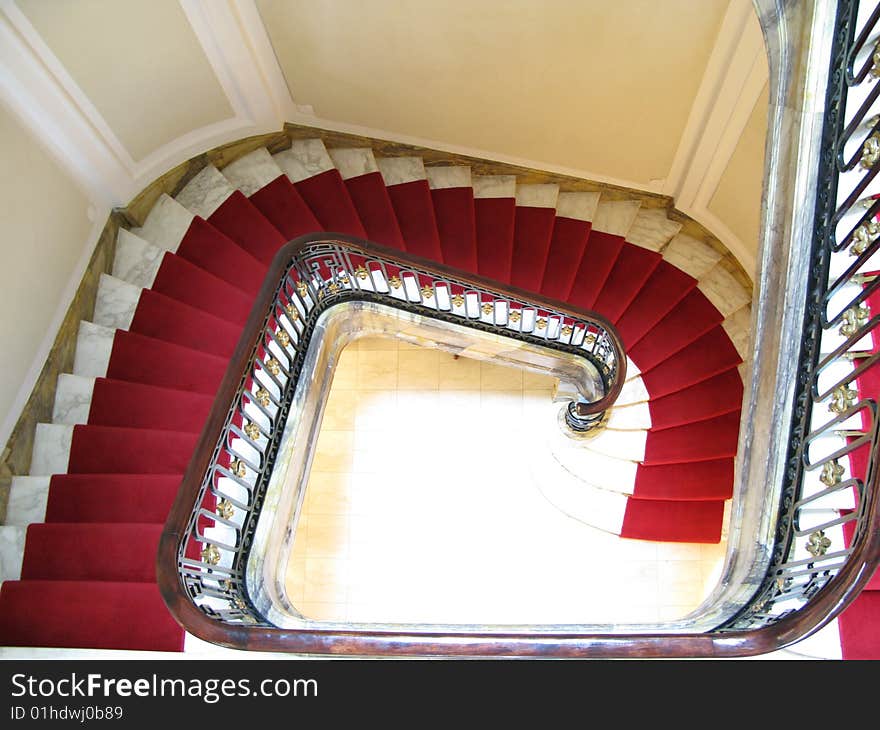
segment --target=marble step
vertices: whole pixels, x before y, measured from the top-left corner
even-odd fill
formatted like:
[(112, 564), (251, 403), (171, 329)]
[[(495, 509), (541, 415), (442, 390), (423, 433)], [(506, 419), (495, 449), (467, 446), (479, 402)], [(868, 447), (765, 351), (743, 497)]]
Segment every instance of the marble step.
[(615, 534), (620, 534), (627, 506), (628, 497), (623, 493), (600, 488), (586, 483), (562, 465), (548, 449), (533, 449), (530, 454), (529, 466), (534, 483), (545, 498), (558, 509), (572, 518), (597, 528)]
[(627, 236), (632, 227), (641, 207), (640, 201), (629, 200), (621, 201), (605, 201), (600, 198), (592, 224), (592, 230), (620, 236)]
[(607, 428), (617, 430), (646, 430), (651, 428), (651, 416), (649, 406), (647, 402), (632, 404), (634, 405), (612, 407), (609, 411), (606, 426)]
[(751, 302), (751, 293), (744, 288), (728, 271), (719, 264), (714, 266), (707, 272), (698, 278), (697, 287), (725, 318), (731, 315)]
[(116, 329), (81, 320), (78, 332), (73, 371), (74, 375), (96, 378), (106, 376), (114, 341)]
[(647, 434), (646, 430), (616, 430), (607, 426), (597, 434), (582, 442), (583, 449), (615, 459), (641, 462), (645, 456)]
[(642, 379), (639, 375), (626, 380), (615, 402), (615, 406), (621, 406), (630, 405), (643, 402), (650, 400), (650, 396)]
[(516, 177), (512, 175), (476, 175), (472, 177), (472, 183), (475, 199), (511, 199), (515, 198), (517, 185)]
[(67, 424), (51, 424), (41, 423), (36, 426), (30, 472), (30, 476), (48, 476), (67, 472), (74, 426)]
[(272, 155), (274, 161), (293, 183), (297, 183), (336, 168), (322, 140), (318, 139), (308, 139), (306, 140), (294, 140), (290, 148), (281, 152)]
[(555, 184), (521, 184), (517, 183), (515, 198), (517, 207), (548, 208), (556, 209), (558, 203), (559, 193), (559, 186)]
[(142, 288), (110, 275), (101, 273), (97, 290), (93, 321), (96, 324), (104, 327), (125, 330), (129, 329), (140, 299)]
[(12, 525), (1, 525), (0, 530), (0, 582), (7, 580), (16, 580), (20, 579), (26, 538), (26, 526)]
[(141, 227), (132, 228), (131, 232), (155, 246), (165, 250), (175, 252), (191, 225), (195, 215), (175, 199), (163, 193), (154, 204)]
[(371, 148), (332, 148), (327, 150), (334, 165), (344, 180), (348, 180), (380, 171), (374, 154)]
[(406, 157), (377, 158), (376, 161), (384, 182), (387, 187), (423, 180), (427, 180), (426, 168), (421, 157), (410, 156)]
[(50, 482), (50, 476), (15, 476), (12, 480), (10, 489), (5, 522), (6, 525), (26, 527), (28, 524), (45, 522), (46, 511)]
[(698, 280), (712, 270), (721, 259), (723, 255), (708, 244), (693, 237), (683, 234), (678, 234), (672, 238), (662, 252), (663, 259), (668, 263), (694, 278)]
[(61, 374), (57, 381), (52, 420), (55, 424), (73, 425), (86, 423), (88, 420), (96, 378), (70, 374)]
[(662, 251), (681, 230), (683, 225), (667, 218), (665, 211), (658, 209), (640, 208), (633, 221), (626, 235), (626, 242), (657, 252)]
[(284, 174), (267, 149), (261, 148), (234, 161), (222, 169), (221, 173), (233, 187), (249, 197)]
[(117, 237), (115, 254), (111, 274), (115, 277), (140, 288), (150, 288), (154, 282), (167, 250), (153, 245), (145, 239), (125, 229), (120, 229)]
[(462, 188), (472, 188), (471, 168), (468, 166), (457, 166), (449, 165), (447, 166), (434, 166), (425, 168), (426, 177), (431, 190)]
[(236, 190), (232, 183), (214, 165), (207, 165), (187, 183), (184, 187), (175, 197), (176, 201), (194, 215), (207, 220)]
[(589, 222), (594, 221), (600, 198), (600, 193), (584, 192), (563, 192), (558, 193), (556, 209), (556, 216), (560, 217)]
[(746, 305), (729, 316), (722, 322), (722, 326), (739, 354), (745, 361), (751, 361), (752, 357), (751, 350), (752, 314), (750, 305)]

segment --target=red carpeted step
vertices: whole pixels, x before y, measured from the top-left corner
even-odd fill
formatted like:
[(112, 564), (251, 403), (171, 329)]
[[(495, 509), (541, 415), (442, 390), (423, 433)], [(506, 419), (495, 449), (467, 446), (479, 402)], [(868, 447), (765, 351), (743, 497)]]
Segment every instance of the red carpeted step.
[(164, 524), (182, 482), (182, 475), (126, 474), (64, 474), (51, 477), (45, 522), (108, 523), (120, 522)]
[(347, 179), (344, 182), (366, 232), (366, 237), (371, 241), (400, 250), (406, 250), (406, 245), (387, 189), (380, 172), (373, 172)]
[(642, 379), (653, 400), (689, 387), (728, 370), (740, 364), (742, 359), (721, 325), (714, 328), (676, 354), (650, 370), (642, 373)]
[(625, 241), (616, 260), (593, 306), (593, 310), (604, 316), (612, 322), (616, 322), (633, 302), (636, 296), (662, 261), (662, 257), (659, 253), (645, 249)]
[(590, 222), (561, 217), (556, 217), (540, 290), (546, 296), (565, 301), (571, 292), (591, 230)]
[(435, 189), (430, 191), (432, 199), (444, 263), (465, 272), (474, 273), (478, 272), (475, 213), (473, 191), (470, 187)]
[(21, 574), (21, 580), (64, 580), (85, 581), (100, 580), (143, 583), (155, 581), (155, 562), (163, 524), (88, 523), (43, 523), (28, 525)]
[(580, 308), (592, 309), (612, 270), (616, 260), (623, 247), (625, 237), (592, 229), (568, 300)]
[(650, 411), (652, 428), (657, 430), (682, 425), (696, 421), (700, 421), (741, 409), (743, 394), (742, 380), (737, 369), (733, 368), (718, 375), (685, 389), (660, 398), (654, 398), (648, 402)]
[(626, 310), (615, 323), (617, 329), (626, 346), (637, 341), (668, 313), (697, 285), (697, 280), (665, 261), (661, 261), (654, 270)]
[(268, 268), (202, 218), (195, 217), (177, 250), (178, 255), (223, 280), (250, 294), (256, 294), (262, 285)]
[(512, 262), (516, 205), (514, 198), (475, 198), (475, 214), (478, 261), (478, 273), (482, 276), (504, 283), (509, 283)]
[(343, 233), (362, 238), (366, 237), (365, 230), (346, 187), (338, 170), (332, 169), (295, 183), (295, 187), (325, 231)]
[(627, 538), (671, 542), (716, 543), (720, 542), (724, 507), (724, 500), (710, 501), (643, 500), (631, 497), (628, 501), (620, 536)]
[(112, 474), (182, 474), (188, 466), (199, 434), (148, 429), (83, 425), (74, 426), (67, 473), (95, 474), (99, 473)]
[(740, 412), (736, 411), (703, 421), (661, 430), (648, 430), (643, 464), (667, 464), (721, 459), (736, 456), (740, 419)]
[(213, 403), (213, 396), (182, 390), (177, 390), (118, 380), (99, 378), (95, 381), (90, 407), (88, 423), (93, 425), (129, 427), (200, 433)]
[(126, 331), (117, 330), (106, 376), (111, 379), (124, 380), (180, 390), (185, 390), (214, 396), (228, 366), (227, 359)]
[[(855, 531), (856, 521), (850, 521), (843, 524), (842, 528), (844, 536), (844, 541), (847, 548), (851, 546)], [(880, 591), (880, 570), (876, 570), (863, 590)], [(851, 514), (853, 510), (841, 510), (841, 515)], [(880, 615), (877, 620), (880, 621)]]
[(182, 651), (185, 635), (168, 610), (155, 583), (137, 583), (98, 581), (57, 581), (27, 580), (23, 581), (4, 581), (0, 587), (0, 645), (9, 646), (171, 651)]
[(250, 196), (250, 201), (262, 214), (288, 241), (300, 236), (323, 230), (321, 225), (294, 185), (287, 176), (283, 174)]
[(272, 261), (277, 251), (288, 241), (241, 191), (236, 190), (209, 216), (208, 222), (240, 246), (258, 260), (268, 266)]
[(427, 180), (416, 180), (409, 182), (388, 186), (387, 190), (406, 245), (406, 251), (437, 262), (443, 262), (440, 239), (433, 207), (433, 201)]
[(699, 289), (692, 289), (673, 309), (637, 341), (628, 343), (627, 353), (641, 370), (648, 370), (670, 357), (723, 321), (723, 316)]
[(511, 282), (514, 286), (533, 292), (539, 291), (542, 283), (549, 249), (553, 235), (556, 208), (547, 208), (524, 206), (517, 206), (515, 212), (513, 255), (511, 270)]
[(878, 627), (880, 623), (880, 591), (862, 591), (858, 596), (842, 613), (838, 618), (838, 624), (841, 643), (842, 659), (847, 660), (875, 660), (880, 659), (880, 631)]
[(147, 289), (142, 292), (129, 329), (133, 333), (165, 341), (221, 357), (230, 357), (236, 346), (241, 334), (242, 326), (219, 318), (159, 293)]
[(154, 291), (231, 322), (243, 325), (246, 321), (252, 307), (253, 297), (230, 283), (219, 278), (175, 254), (168, 252), (164, 257), (151, 288)]
[(725, 500), (732, 497), (734, 473), (734, 458), (682, 463), (651, 465), (640, 464), (637, 469), (633, 495), (639, 499), (658, 500)]

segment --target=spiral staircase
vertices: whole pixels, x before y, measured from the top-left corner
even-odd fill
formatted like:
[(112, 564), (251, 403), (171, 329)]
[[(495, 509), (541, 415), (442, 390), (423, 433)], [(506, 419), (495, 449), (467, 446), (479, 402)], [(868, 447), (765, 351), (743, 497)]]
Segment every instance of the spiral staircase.
[(14, 478), (3, 536), (6, 547), (0, 606), (0, 645), (182, 651), (185, 633), (167, 611), (156, 587), (155, 556), (162, 527), (231, 354), (275, 252), (288, 240), (319, 230), (349, 234), (600, 313), (616, 325), (628, 352), (628, 380), (600, 435), (549, 450), (548, 476), (566, 480), (597, 507), (581, 518), (628, 539), (718, 543), (732, 489), (743, 392), (742, 374), (749, 341), (750, 293), (726, 270), (716, 249), (689, 236), (660, 209), (644, 208), (638, 200), (604, 199), (600, 193), (564, 191), (556, 184), (524, 184), (511, 175), (472, 175), (469, 166), (426, 166), (420, 157), (379, 157), (368, 147), (329, 148), (319, 139), (294, 140), (289, 148), (273, 154), (261, 147), (221, 168), (208, 164), (173, 197), (162, 194), (140, 227), (119, 230), (112, 273), (102, 275), (93, 318), (80, 324), (73, 372), (59, 378), (52, 422), (38, 425), (30, 476)]

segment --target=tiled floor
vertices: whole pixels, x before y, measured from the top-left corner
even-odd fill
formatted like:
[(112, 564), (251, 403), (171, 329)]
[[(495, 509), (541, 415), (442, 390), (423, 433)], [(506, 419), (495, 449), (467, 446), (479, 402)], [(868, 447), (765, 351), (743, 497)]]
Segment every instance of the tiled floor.
[(547, 502), (533, 484), (529, 474), (530, 406), (551, 400), (552, 379), (382, 338), (368, 338), (351, 344), (343, 353), (333, 383), (288, 570), (288, 593), (305, 617), (321, 620), (452, 623), (539, 623), (650, 622), (681, 617), (697, 606), (713, 585), (721, 567), (725, 545), (669, 544), (623, 540), (571, 519)]

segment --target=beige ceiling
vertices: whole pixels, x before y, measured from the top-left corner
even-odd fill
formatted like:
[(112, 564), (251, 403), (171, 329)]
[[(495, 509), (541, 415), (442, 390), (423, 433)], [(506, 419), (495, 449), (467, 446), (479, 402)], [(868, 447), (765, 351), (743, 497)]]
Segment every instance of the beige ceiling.
[(310, 105), (321, 118), (547, 164), (592, 172), (600, 176), (644, 184), (666, 178), (729, 0), (478, 0), (372, 0), (366, 3), (349, 0), (256, 0), (295, 102)]
[(195, 129), (229, 118), (234, 112), (177, 0), (16, 0), (19, 7), (134, 160), (141, 160), (161, 146)]

